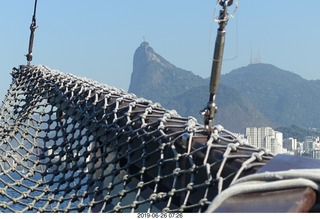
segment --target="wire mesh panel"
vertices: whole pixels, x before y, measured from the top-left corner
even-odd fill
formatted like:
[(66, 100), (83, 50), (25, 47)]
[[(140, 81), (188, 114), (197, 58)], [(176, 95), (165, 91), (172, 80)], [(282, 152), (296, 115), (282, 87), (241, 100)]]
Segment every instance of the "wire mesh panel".
[(0, 110), (0, 212), (204, 212), (215, 197), (235, 180), (243, 176), (254, 173), (274, 156), (263, 150), (243, 143), (232, 133), (219, 126), (214, 127), (212, 133), (207, 133), (202, 126), (193, 118), (183, 118), (175, 112), (164, 109), (160, 105), (125, 92), (90, 80), (52, 70), (44, 66), (22, 66), (18, 69), (13, 69), (12, 76), (13, 80)]

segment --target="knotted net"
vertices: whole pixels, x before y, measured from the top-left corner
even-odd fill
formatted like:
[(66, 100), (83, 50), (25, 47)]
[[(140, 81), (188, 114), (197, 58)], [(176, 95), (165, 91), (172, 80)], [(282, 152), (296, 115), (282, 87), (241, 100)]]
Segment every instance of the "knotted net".
[(202, 126), (193, 118), (183, 118), (174, 111), (166, 110), (158, 104), (114, 88), (83, 78), (53, 70), (43, 66), (22, 66), (18, 69), (14, 68), (12, 72), (12, 82), (0, 111), (0, 212), (204, 212), (216, 196), (238, 178), (254, 173), (274, 156), (263, 150), (246, 144), (232, 133), (219, 126), (214, 127), (212, 133), (207, 133)]

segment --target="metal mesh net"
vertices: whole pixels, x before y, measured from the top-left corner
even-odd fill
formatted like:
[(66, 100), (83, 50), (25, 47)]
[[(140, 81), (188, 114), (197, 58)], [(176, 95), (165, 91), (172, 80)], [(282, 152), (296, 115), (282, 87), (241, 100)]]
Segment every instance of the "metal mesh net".
[(202, 126), (193, 118), (183, 118), (175, 112), (164, 109), (160, 105), (125, 92), (90, 80), (52, 70), (44, 66), (22, 66), (18, 69), (13, 69), (12, 76), (13, 80), (0, 110), (0, 212), (204, 212), (213, 199), (239, 177), (254, 173), (274, 156), (265, 151), (243, 143), (232, 133), (219, 126), (214, 127), (212, 133), (207, 133)]

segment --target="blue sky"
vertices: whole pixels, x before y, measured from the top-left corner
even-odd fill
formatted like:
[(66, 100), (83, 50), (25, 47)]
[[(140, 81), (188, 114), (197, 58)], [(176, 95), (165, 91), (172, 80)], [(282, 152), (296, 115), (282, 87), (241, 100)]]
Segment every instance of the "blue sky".
[[(205, 78), (210, 76), (212, 57), (217, 25), (213, 20), (216, 0), (91, 0), (38, 0), (37, 23), (39, 27), (36, 31), (35, 39), (33, 64), (43, 64), (51, 68), (90, 78), (109, 85), (127, 90), (129, 85), (132, 68), (133, 55), (135, 50), (145, 38), (154, 49), (158, 53), (176, 66), (190, 71)], [(298, 74), (307, 79), (320, 79), (319, 42), (320, 1), (314, 0), (309, 1), (249, 0), (239, 0), (239, 8), (237, 14), (228, 22), (225, 53), (222, 72), (227, 73), (236, 68), (248, 65), (252, 54), (260, 55), (262, 63), (269, 63), (281, 68)], [(1, 74), (0, 91), (0, 99), (2, 100), (11, 81), (10, 73), (12, 68), (26, 63), (25, 55), (28, 47), (29, 27), (33, 11), (34, 0), (12, 0), (0, 2), (0, 26), (1, 30), (0, 41), (0, 70)]]

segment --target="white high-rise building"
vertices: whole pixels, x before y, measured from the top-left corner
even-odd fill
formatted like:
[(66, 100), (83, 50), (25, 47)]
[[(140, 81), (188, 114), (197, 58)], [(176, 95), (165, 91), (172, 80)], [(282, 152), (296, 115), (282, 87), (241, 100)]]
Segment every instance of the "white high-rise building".
[(274, 145), (272, 150), (274, 154), (275, 153), (276, 154), (283, 153), (283, 133), (276, 131), (275, 132), (275, 145)]
[(319, 137), (315, 137), (317, 138), (314, 138), (313, 146), (312, 155), (313, 158), (320, 159), (320, 139)]
[(258, 128), (258, 147), (265, 148), (271, 150), (272, 138), (274, 138), (275, 134), (275, 131), (270, 127), (262, 127)]
[(250, 127), (246, 128), (246, 135), (249, 144), (257, 146), (259, 148), (264, 148), (270, 151), (275, 154), (282, 153), (283, 139), (283, 134), (280, 132), (275, 131), (270, 127), (262, 127), (258, 128), (254, 127)]
[(257, 130), (258, 131), (256, 127), (247, 127), (246, 129), (246, 133), (245, 133), (248, 143), (249, 144), (255, 146), (259, 147), (258, 146), (258, 136), (257, 132), (258, 134)]
[(304, 153), (311, 155), (313, 150), (313, 147), (315, 139), (313, 136), (306, 136), (305, 139), (303, 147), (304, 147)]
[(312, 157), (316, 159), (320, 159), (320, 144), (319, 144), (315, 145), (315, 147), (313, 149)]
[(287, 138), (289, 139), (284, 139), (283, 142), (283, 147), (289, 151), (296, 151), (297, 149), (297, 139), (291, 138)]

